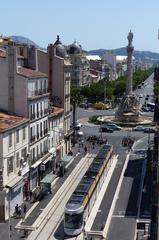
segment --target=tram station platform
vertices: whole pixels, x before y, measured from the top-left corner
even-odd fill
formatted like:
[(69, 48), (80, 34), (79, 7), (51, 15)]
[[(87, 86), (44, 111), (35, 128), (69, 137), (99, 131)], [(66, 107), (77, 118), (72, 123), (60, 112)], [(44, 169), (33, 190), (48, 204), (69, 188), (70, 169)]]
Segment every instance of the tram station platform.
[[(125, 151), (121, 149), (121, 152), (116, 161), (116, 165), (113, 167), (113, 171), (108, 184), (102, 198), (101, 193), (95, 204), (99, 205), (98, 208), (91, 212), (90, 217), (89, 217), (87, 222), (85, 228), (87, 235), (88, 236), (89, 236), (89, 232), (100, 232), (104, 230), (105, 226), (109, 213), (114, 197), (118, 184), (124, 164), (126, 159), (126, 155), (127, 155)], [(107, 184), (105, 183), (105, 181), (103, 185)], [(99, 198), (101, 197), (102, 199)]]

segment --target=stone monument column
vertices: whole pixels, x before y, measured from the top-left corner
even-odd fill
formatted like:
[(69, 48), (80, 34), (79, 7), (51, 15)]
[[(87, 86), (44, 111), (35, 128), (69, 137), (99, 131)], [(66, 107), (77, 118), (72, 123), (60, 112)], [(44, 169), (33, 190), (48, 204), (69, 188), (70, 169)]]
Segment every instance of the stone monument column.
[(140, 115), (139, 105), (139, 101), (137, 97), (133, 91), (132, 86), (133, 74), (133, 70), (132, 57), (134, 48), (132, 44), (133, 37), (133, 33), (130, 31), (127, 37), (128, 41), (127, 52), (127, 70), (126, 89), (126, 93), (123, 97), (120, 104), (119, 105), (118, 109), (115, 114), (115, 120), (119, 122), (125, 122), (130, 123), (138, 122), (141, 120)]
[(128, 39), (127, 54), (128, 55), (127, 60), (127, 76), (126, 89), (126, 93), (127, 97), (128, 95), (132, 95), (133, 92), (132, 87), (133, 70), (132, 61), (132, 57), (134, 48), (132, 44), (133, 34), (131, 31), (130, 29), (130, 31), (127, 38)]

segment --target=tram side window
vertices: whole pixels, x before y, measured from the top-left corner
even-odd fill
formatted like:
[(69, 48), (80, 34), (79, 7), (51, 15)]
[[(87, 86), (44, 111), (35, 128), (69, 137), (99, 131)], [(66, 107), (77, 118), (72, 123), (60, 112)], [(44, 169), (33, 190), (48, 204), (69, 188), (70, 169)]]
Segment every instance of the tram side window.
[(66, 228), (75, 229), (81, 228), (83, 224), (83, 213), (79, 213), (81, 214), (68, 215), (70, 214), (65, 214), (65, 226)]

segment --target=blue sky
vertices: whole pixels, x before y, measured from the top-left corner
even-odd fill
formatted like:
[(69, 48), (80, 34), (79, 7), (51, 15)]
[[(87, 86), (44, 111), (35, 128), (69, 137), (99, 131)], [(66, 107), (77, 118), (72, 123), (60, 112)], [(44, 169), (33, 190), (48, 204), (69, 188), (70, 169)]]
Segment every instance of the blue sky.
[(89, 50), (102, 48), (111, 49), (126, 46), (127, 44), (127, 36), (130, 28), (134, 34), (134, 39), (133, 44), (136, 50), (147, 50), (159, 52), (158, 28), (159, 28), (159, 0), (86, 0), (40, 0), (6, 0), (1, 2), (0, 26), (0, 33), (6, 36), (13, 35), (21, 35), (29, 38), (41, 46), (46, 47), (48, 43), (54, 42), (56, 39), (56, 35), (59, 34), (62, 42), (65, 44), (69, 44), (76, 40), (81, 44), (84, 49)]

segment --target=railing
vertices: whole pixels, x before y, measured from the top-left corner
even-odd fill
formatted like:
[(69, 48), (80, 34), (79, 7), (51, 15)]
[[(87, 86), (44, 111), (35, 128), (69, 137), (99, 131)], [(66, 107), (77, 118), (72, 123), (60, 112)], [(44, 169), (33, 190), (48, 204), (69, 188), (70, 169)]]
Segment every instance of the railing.
[(28, 97), (32, 97), (31, 98), (41, 95), (49, 93), (48, 89), (38, 89), (40, 90), (30, 91), (29, 92)]
[(31, 118), (30, 116), (31, 120), (33, 120), (35, 119), (35, 114), (31, 114)]
[(30, 140), (31, 143), (35, 141), (35, 136), (32, 136)]
[(44, 135), (48, 133), (48, 129), (44, 129)]

